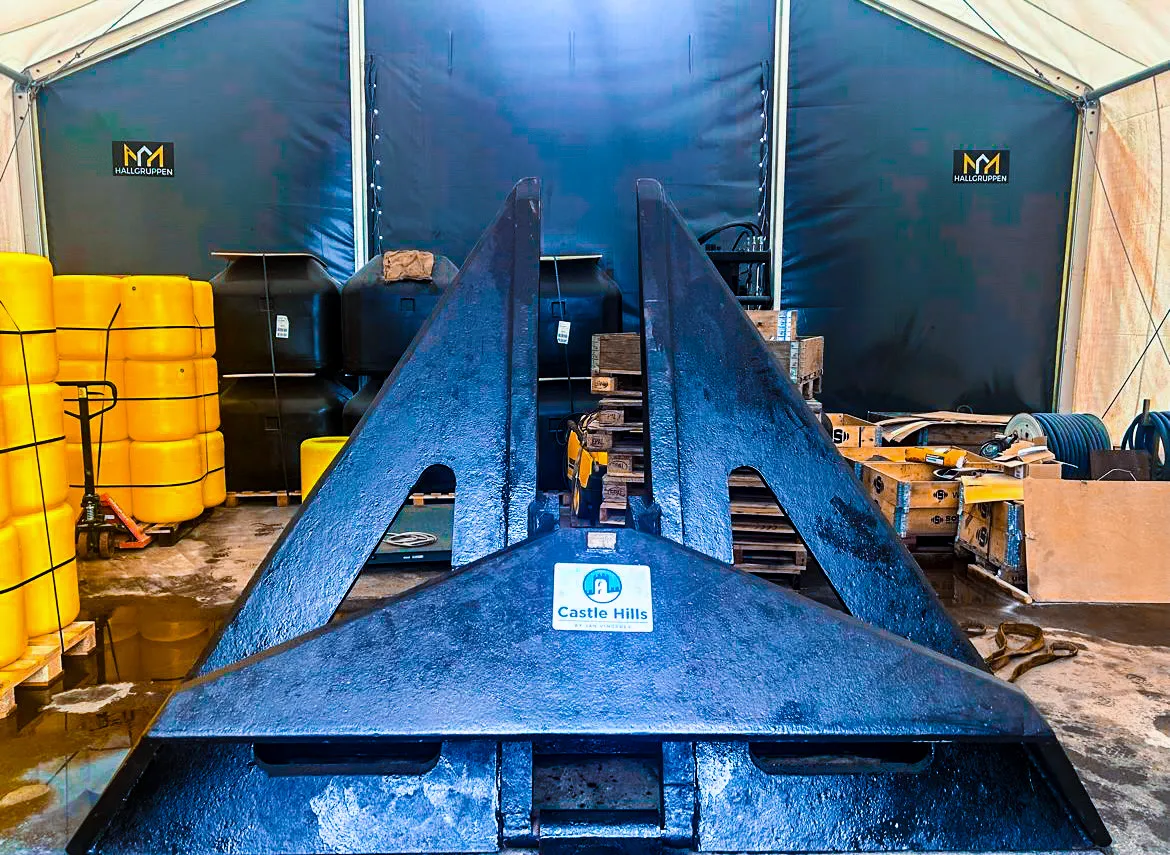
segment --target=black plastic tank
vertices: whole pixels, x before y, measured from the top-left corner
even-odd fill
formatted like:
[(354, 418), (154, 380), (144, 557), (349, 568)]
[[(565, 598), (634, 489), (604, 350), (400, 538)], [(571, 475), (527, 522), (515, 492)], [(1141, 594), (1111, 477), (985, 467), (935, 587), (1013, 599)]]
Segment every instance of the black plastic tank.
[(569, 485), (566, 475), (568, 429), (567, 424), (570, 419), (597, 408), (600, 398), (590, 393), (590, 383), (588, 379), (572, 381), (571, 393), (569, 384), (563, 380), (544, 380), (538, 383), (537, 413), (538, 451), (537, 489), (541, 491), (560, 491), (568, 489)]
[(310, 437), (346, 435), (343, 426), (343, 408), (351, 393), (344, 386), (324, 377), (275, 377), (262, 377), (242, 377), (226, 380), (220, 396), (221, 429), (225, 439), (225, 474), (228, 492), (300, 490), (300, 444)]
[[(540, 264), (539, 328), (538, 337), (538, 371), (541, 378), (566, 377), (566, 356), (570, 377), (588, 377), (590, 373), (592, 336), (599, 333), (622, 332), (622, 294), (616, 283), (601, 265), (601, 255), (568, 255), (542, 258)], [(569, 335), (567, 344), (558, 343), (558, 329), (561, 321), (569, 321)]]
[(315, 373), (334, 370), (341, 365), (341, 297), (337, 283), (330, 277), (322, 260), (309, 253), (234, 253), (215, 253), (229, 262), (227, 268), (212, 279), (216, 331), (218, 368), (221, 374), (278, 373)]
[(350, 278), (342, 288), (342, 320), (344, 365), (346, 371), (356, 374), (388, 373), (392, 371), (458, 272), (457, 267), (444, 256), (434, 255), (429, 278), (397, 278), (391, 281), (385, 277), (385, 254), (375, 257)]
[(384, 373), (363, 377), (363, 383), (344, 406), (343, 417), (344, 433), (348, 435), (353, 432), (359, 422), (369, 408), (388, 375)]

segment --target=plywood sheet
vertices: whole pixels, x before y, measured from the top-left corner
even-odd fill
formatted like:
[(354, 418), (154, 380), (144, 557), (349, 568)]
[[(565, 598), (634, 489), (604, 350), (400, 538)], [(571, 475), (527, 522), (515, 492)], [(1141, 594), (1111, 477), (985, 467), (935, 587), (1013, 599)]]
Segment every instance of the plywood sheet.
[(1170, 603), (1170, 482), (1089, 482), (1024, 478), (1024, 504), (1026, 511), (1026, 550), (1029, 593), (1039, 602)]

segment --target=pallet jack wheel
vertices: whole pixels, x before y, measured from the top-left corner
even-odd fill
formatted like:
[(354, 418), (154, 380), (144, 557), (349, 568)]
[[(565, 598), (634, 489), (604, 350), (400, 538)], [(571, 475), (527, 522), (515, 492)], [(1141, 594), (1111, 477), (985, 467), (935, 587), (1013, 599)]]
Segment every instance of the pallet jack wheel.
[(86, 560), (90, 555), (88, 533), (84, 531), (77, 533), (76, 550), (76, 556), (78, 560)]
[(108, 559), (112, 557), (113, 547), (111, 533), (108, 531), (101, 531), (98, 536), (98, 555), (103, 559)]

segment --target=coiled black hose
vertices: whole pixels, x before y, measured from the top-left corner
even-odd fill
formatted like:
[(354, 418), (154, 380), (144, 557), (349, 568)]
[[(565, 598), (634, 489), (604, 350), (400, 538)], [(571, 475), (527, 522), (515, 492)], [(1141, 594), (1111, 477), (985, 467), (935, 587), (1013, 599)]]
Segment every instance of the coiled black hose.
[(1033, 413), (1033, 417), (1043, 430), (1048, 442), (1048, 447), (1059, 461), (1068, 465), (1062, 468), (1062, 478), (1074, 480), (1084, 480), (1090, 478), (1090, 451), (1095, 450), (1109, 450), (1112, 446), (1108, 432), (1101, 420), (1094, 415), (1079, 413)]
[(1147, 450), (1151, 456), (1152, 479), (1160, 481), (1170, 481), (1170, 467), (1167, 456), (1170, 451), (1170, 412), (1151, 412), (1138, 415), (1129, 426), (1122, 437), (1122, 448), (1129, 450)]

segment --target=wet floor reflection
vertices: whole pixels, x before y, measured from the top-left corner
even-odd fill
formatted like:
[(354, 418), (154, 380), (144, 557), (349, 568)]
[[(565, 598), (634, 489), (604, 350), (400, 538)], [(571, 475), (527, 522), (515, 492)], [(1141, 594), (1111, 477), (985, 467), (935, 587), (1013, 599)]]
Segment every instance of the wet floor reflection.
[(101, 611), (80, 615), (97, 622), (98, 648), (91, 656), (64, 659), (65, 673), (53, 685), (40, 689), (18, 689), (16, 713), (0, 720), (0, 853), (61, 853), (66, 843), (158, 708), (190, 669), (229, 610), (225, 607), (208, 607), (195, 600), (174, 598), (127, 604), (109, 604)]

